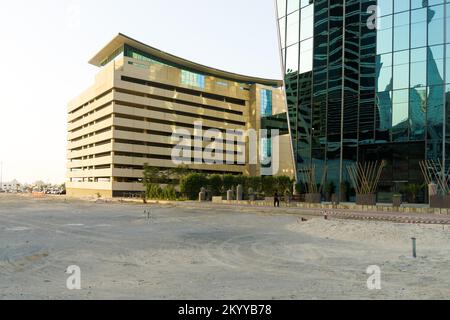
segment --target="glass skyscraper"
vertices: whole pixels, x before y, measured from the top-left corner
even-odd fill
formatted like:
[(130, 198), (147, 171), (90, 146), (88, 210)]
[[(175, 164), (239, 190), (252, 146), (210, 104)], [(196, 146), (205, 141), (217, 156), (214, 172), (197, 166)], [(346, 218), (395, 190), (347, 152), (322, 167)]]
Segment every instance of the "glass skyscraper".
[(425, 159), (445, 161), (450, 166), (450, 130), (448, 125), (450, 90), (450, 73), (447, 68), (450, 57), (450, 1), (433, 0), (277, 0), (280, 41), (285, 73), (285, 84), (297, 170), (314, 164), (319, 172), (327, 167), (327, 179), (337, 186), (350, 181), (346, 168), (351, 163), (381, 160), (386, 160), (387, 164), (382, 177), (380, 192), (393, 192), (406, 183), (424, 183), (418, 162)]

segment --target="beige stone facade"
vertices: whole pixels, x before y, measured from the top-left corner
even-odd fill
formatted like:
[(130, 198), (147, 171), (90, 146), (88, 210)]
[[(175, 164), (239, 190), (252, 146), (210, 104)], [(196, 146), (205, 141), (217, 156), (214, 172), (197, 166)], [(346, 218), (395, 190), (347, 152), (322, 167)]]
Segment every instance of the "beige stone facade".
[[(105, 197), (120, 196), (129, 193), (138, 193), (143, 191), (142, 181), (144, 164), (161, 168), (173, 168), (177, 166), (172, 159), (173, 148), (176, 144), (172, 136), (175, 130), (183, 129), (195, 136), (194, 123), (201, 122), (204, 129), (233, 130), (261, 129), (261, 90), (271, 91), (273, 115), (286, 113), (285, 95), (282, 90), (283, 81), (253, 78), (213, 69), (171, 55), (119, 34), (89, 62), (101, 68), (93, 86), (68, 104), (68, 158), (67, 191), (71, 196), (90, 196), (99, 194)], [(210, 164), (202, 163), (187, 165), (190, 169), (207, 173), (261, 175), (260, 165), (236, 164)], [(290, 135), (285, 131), (280, 140), (280, 170), (275, 174), (294, 176), (293, 156)], [(239, 142), (227, 141), (215, 149), (215, 154), (222, 152), (224, 156), (234, 154), (235, 160), (245, 150), (248, 159), (249, 149), (247, 139)], [(203, 148), (209, 149), (211, 142), (203, 142)]]

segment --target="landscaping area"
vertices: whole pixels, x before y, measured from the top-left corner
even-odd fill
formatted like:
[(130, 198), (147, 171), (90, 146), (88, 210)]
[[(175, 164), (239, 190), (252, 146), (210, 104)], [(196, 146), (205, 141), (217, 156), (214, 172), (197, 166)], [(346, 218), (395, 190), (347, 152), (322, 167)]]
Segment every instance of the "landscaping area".
[[(145, 166), (143, 183), (145, 188), (145, 200), (185, 201), (190, 200), (199, 200), (199, 195), (202, 189), (205, 193), (205, 200), (209, 201), (217, 197), (227, 200), (229, 190), (233, 196), (232, 200), (262, 201), (272, 197), (276, 194), (285, 201), (294, 202), (319, 203), (323, 202), (344, 203), (350, 202), (374, 206), (377, 202), (382, 203), (392, 203), (396, 208), (406, 203), (411, 204), (423, 203), (423, 194), (426, 189), (426, 185), (414, 184), (407, 185), (397, 188), (396, 192), (375, 194), (377, 182), (372, 182), (369, 189), (362, 182), (355, 188), (353, 183), (347, 181), (339, 186), (325, 179), (321, 182), (316, 180), (311, 174), (302, 176), (302, 182), (298, 183), (286, 176), (271, 177), (273, 176), (251, 177), (241, 175), (223, 174), (209, 174), (195, 173), (184, 167), (180, 167), (173, 169), (165, 169)], [(242, 198), (238, 197), (238, 189), (242, 194)], [(315, 174), (314, 170), (308, 170)]]
[(204, 188), (206, 193), (207, 200), (220, 196), (226, 198), (228, 191), (232, 190), (235, 194), (239, 185), (243, 191), (243, 199), (260, 199), (264, 200), (267, 197), (273, 197), (276, 193), (281, 196), (291, 196), (293, 192), (294, 180), (286, 176), (282, 176), (274, 177), (270, 176), (256, 177), (249, 177), (241, 175), (224, 174), (226, 175), (193, 173), (185, 168), (181, 167), (174, 169), (163, 169), (145, 166), (143, 183), (146, 191), (146, 199), (155, 200), (167, 200), (171, 201), (180, 200), (198, 200), (200, 191)]

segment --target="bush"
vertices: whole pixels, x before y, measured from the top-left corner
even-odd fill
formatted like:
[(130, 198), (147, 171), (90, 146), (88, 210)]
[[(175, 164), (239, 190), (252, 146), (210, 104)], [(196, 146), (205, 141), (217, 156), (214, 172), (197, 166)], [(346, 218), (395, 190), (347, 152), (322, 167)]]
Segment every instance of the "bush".
[(307, 192), (307, 190), (305, 184), (302, 182), (298, 182), (300, 183), (297, 183), (295, 187), (298, 194), (306, 194)]
[(292, 192), (292, 187), (293, 183), (292, 179), (286, 176), (279, 176), (275, 178), (276, 182), (276, 189), (278, 189), (279, 193), (283, 194), (288, 191), (291, 192)]
[(275, 195), (276, 189), (276, 180), (274, 177), (270, 176), (263, 176), (262, 179), (262, 190), (266, 197), (270, 197)]
[(248, 177), (247, 180), (247, 186), (248, 188), (252, 188), (255, 193), (260, 193), (262, 190), (262, 178), (260, 177)]
[(186, 195), (186, 197), (190, 200), (196, 200), (202, 187), (206, 187), (208, 182), (207, 177), (206, 179), (205, 175), (193, 173), (186, 176), (181, 179), (180, 188), (182, 193)]
[(209, 187), (212, 194), (212, 196), (219, 196), (222, 194), (223, 190), (223, 181), (221, 176), (219, 175), (210, 175), (208, 179), (208, 187)]
[(336, 191), (336, 187), (334, 183), (335, 182), (329, 181), (331, 182), (326, 182), (324, 186), (324, 192), (327, 194), (332, 194)]
[(223, 184), (224, 192), (226, 192), (236, 186), (236, 183), (235, 176), (234, 176), (230, 174), (225, 174), (223, 178)]
[(162, 189), (159, 185), (155, 184), (148, 184), (147, 187), (146, 191), (146, 195), (148, 199), (159, 200), (163, 194), (163, 190)]
[(162, 196), (164, 200), (173, 201), (177, 200), (177, 193), (174, 186), (172, 185), (170, 185), (168, 186), (162, 190)]

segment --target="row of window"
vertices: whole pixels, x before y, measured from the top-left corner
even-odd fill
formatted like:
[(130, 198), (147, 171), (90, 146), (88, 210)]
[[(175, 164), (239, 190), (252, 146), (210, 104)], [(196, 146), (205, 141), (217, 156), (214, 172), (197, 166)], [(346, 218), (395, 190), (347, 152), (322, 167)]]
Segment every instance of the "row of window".
[(450, 44), (446, 48), (442, 45), (425, 48), (421, 48), (391, 53), (384, 54), (377, 56), (377, 91), (394, 90), (408, 88), (417, 88), (429, 86), (440, 85), (450, 82), (450, 71), (448, 67), (450, 62)]
[[(206, 79), (205, 75), (186, 70), (181, 67), (175, 66), (169, 64), (152, 57), (148, 54), (132, 47), (125, 45), (125, 56), (133, 59), (147, 62), (151, 64), (158, 64), (167, 67), (173, 67), (181, 70), (180, 81), (182, 84), (196, 87), (201, 89), (205, 88)], [(228, 85), (225, 81), (217, 81), (217, 85), (227, 87)], [(145, 68), (148, 66), (141, 64), (129, 63), (139, 67)], [(245, 84), (241, 84), (241, 91), (247, 86)]]
[[(409, 12), (400, 13), (383, 17), (378, 19), (377, 53), (382, 54), (388, 52), (405, 50), (411, 48), (416, 48), (435, 45), (450, 42), (450, 19), (445, 17), (445, 5), (439, 5), (437, 6), (420, 9)], [(447, 32), (447, 39), (444, 37)]]
[(427, 5), (432, 6), (444, 3), (444, 0), (425, 0), (427, 1), (421, 0), (378, 0), (378, 16), (382, 17), (383, 16), (406, 11), (421, 8)]

